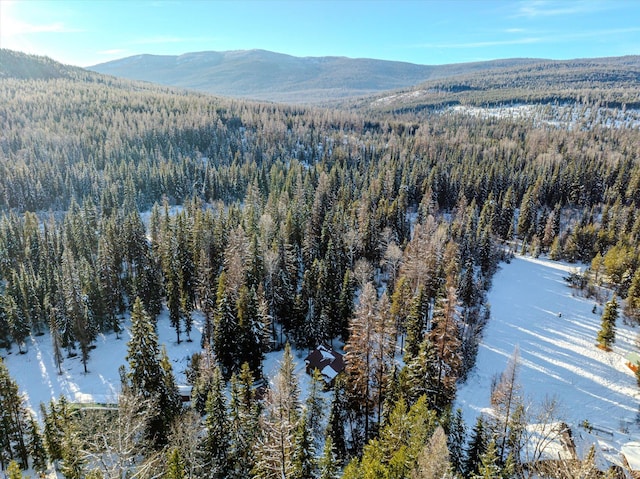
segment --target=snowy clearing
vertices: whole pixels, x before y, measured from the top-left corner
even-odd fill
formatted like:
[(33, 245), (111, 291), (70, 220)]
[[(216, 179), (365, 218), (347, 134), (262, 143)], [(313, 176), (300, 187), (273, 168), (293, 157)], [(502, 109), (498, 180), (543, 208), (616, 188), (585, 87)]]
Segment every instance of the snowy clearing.
[[(87, 367), (89, 373), (84, 373), (80, 355), (68, 358), (65, 351), (62, 366), (62, 374), (59, 374), (55, 363), (50, 333), (37, 337), (27, 338), (27, 353), (19, 354), (15, 345), (9, 355), (3, 349), (2, 354), (11, 375), (18, 385), (26, 400), (27, 404), (35, 413), (39, 413), (39, 405), (64, 394), (71, 402), (88, 403), (116, 403), (120, 389), (119, 366), (126, 365), (127, 343), (130, 338), (129, 330), (130, 324), (128, 320), (124, 324), (125, 329), (117, 340), (115, 333), (99, 334), (95, 348), (91, 351)], [(186, 335), (181, 332), (181, 343), (177, 345), (175, 330), (171, 327), (167, 312), (165, 309), (158, 318), (157, 329), (160, 344), (164, 346), (171, 361), (177, 385), (187, 384), (184, 373), (192, 354), (201, 350), (200, 345), (202, 316), (196, 312), (191, 336), (192, 342), (185, 341)]]
[[(577, 442), (579, 456), (592, 442), (597, 442), (603, 457), (618, 464), (621, 445), (640, 436), (640, 427), (638, 423), (640, 392), (634, 374), (625, 364), (624, 356), (634, 349), (634, 342), (638, 329), (625, 324), (621, 318), (617, 321), (616, 340), (612, 352), (608, 353), (596, 348), (596, 338), (600, 325), (602, 306), (598, 305), (596, 313), (592, 312), (595, 302), (579, 296), (563, 279), (575, 266), (545, 260), (517, 256), (508, 264), (503, 264), (494, 277), (488, 299), (491, 306), (491, 318), (485, 328), (476, 363), (465, 384), (459, 386), (457, 406), (462, 408), (467, 426), (472, 427), (478, 414), (489, 411), (492, 379), (504, 370), (517, 345), (521, 350), (518, 377), (526, 403), (540, 404), (547, 398), (555, 398), (560, 402), (562, 419), (571, 427)], [(581, 426), (586, 419), (593, 427), (592, 434), (587, 433)]]

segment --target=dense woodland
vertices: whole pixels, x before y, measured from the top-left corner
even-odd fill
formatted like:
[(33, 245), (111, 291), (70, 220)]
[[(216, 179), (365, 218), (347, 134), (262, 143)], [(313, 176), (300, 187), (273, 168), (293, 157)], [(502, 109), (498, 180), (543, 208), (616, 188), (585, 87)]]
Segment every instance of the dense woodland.
[[(640, 130), (632, 128), (583, 127), (570, 129), (519, 120), (421, 112), (371, 117), (357, 111), (327, 110), (228, 100), (73, 71), (37, 74), (52, 67), (43, 59), (24, 57), (18, 75), (6, 67), (0, 81), (0, 347), (19, 354), (29, 336), (49, 332), (60, 368), (68, 355), (80, 355), (87, 369), (98, 332), (131, 329), (127, 363), (122, 368), (122, 394), (117, 408), (99, 413), (82, 410), (62, 398), (42, 406), (41, 424), (26, 411), (5, 366), (0, 362), (0, 465), (20, 477), (19, 468), (43, 471), (52, 463), (67, 478), (91, 477), (336, 478), (528, 477), (531, 471), (518, 462), (523, 412), (503, 401), (509, 390), (508, 371), (496, 388), (496, 415), (467, 426), (451, 407), (458, 383), (472, 367), (479, 336), (491, 310), (484, 300), (498, 263), (516, 250), (591, 265), (589, 273), (570, 280), (604, 303), (601, 285), (614, 290), (624, 316), (640, 319)], [(196, 309), (203, 313), (202, 354), (195, 356), (188, 374), (194, 390), (190, 407), (181, 406), (170, 364), (155, 333), (155, 320), (166, 307), (178, 341), (189, 341)], [(301, 399), (289, 348), (311, 349), (320, 344), (344, 345), (346, 369), (331, 387), (331, 402), (323, 402), (319, 393), (324, 384), (317, 374), (309, 398)], [(285, 348), (281, 369), (265, 392), (255, 390), (266, 351)], [(574, 477), (573, 467), (589, 470), (588, 458), (546, 477)]]

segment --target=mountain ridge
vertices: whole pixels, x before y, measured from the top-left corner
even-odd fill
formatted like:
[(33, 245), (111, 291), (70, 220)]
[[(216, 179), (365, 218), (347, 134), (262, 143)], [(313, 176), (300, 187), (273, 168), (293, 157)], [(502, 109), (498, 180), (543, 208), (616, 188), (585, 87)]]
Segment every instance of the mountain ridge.
[(207, 51), (186, 53), (181, 55), (136, 55), (87, 67), (90, 71), (131, 79), (196, 90), (212, 94), (250, 99), (292, 103), (320, 103), (335, 100), (367, 96), (385, 91), (407, 88), (430, 80), (497, 68), (535, 63), (542, 60), (521, 58), (443, 65), (422, 65), (406, 62), (337, 56), (300, 57), (258, 49), (249, 50)]

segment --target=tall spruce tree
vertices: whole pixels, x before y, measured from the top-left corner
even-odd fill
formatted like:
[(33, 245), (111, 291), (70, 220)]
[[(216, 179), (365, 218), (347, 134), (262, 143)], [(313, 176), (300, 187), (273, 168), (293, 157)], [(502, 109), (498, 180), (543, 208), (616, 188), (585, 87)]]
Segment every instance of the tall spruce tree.
[(600, 347), (605, 350), (611, 350), (611, 345), (615, 342), (616, 321), (618, 317), (618, 303), (615, 295), (611, 300), (606, 303), (601, 319), (601, 328), (598, 333), (597, 340)]
[(466, 476), (471, 477), (478, 473), (481, 463), (482, 457), (485, 453), (487, 449), (487, 443), (484, 420), (482, 416), (478, 416), (475, 426), (472, 430), (466, 453), (464, 468)]
[(236, 370), (238, 345), (237, 340), (238, 327), (233, 300), (227, 286), (227, 275), (224, 270), (219, 276), (216, 300), (216, 307), (213, 319), (213, 350), (222, 371), (223, 377), (230, 378), (232, 374)]
[(187, 477), (186, 466), (185, 462), (178, 447), (173, 447), (167, 454), (167, 462), (166, 471), (163, 477), (166, 479), (184, 479)]
[(34, 417), (31, 417), (29, 421), (29, 432), (28, 430), (29, 437), (28, 446), (29, 454), (32, 460), (32, 468), (39, 474), (44, 475), (47, 469), (47, 461), (48, 459), (42, 436), (40, 431), (40, 427), (37, 421)]
[(291, 460), (291, 471), (290, 475), (291, 479), (308, 479), (314, 477), (316, 468), (315, 447), (312, 432), (308, 426), (307, 415), (303, 413), (298, 422), (294, 436), (292, 457)]
[(207, 400), (205, 409), (206, 413), (205, 425), (206, 429), (206, 435), (203, 442), (202, 449), (204, 460), (204, 469), (206, 476), (212, 479), (223, 479), (228, 477), (229, 469), (230, 428), (228, 420), (228, 414), (224, 392), (224, 386), (221, 374), (219, 368), (214, 368), (211, 388)]
[(299, 387), (294, 371), (293, 357), (289, 346), (287, 343), (279, 371), (274, 380), (273, 387), (268, 391), (261, 420), (261, 434), (256, 446), (256, 463), (253, 471), (255, 479), (278, 479), (290, 477), (294, 450), (294, 440), (298, 422), (300, 418)]
[(462, 410), (458, 408), (452, 416), (449, 425), (449, 430), (447, 444), (450, 455), (451, 466), (454, 473), (460, 475), (462, 475), (464, 471), (464, 446), (466, 442), (466, 430), (462, 414)]
[(229, 479), (242, 479), (249, 477), (255, 464), (255, 453), (254, 449), (259, 431), (259, 419), (260, 411), (253, 385), (253, 377), (248, 364), (244, 363), (241, 368), (239, 374), (234, 374), (231, 379), (231, 394), (229, 406), (230, 434), (230, 443), (229, 460), (230, 464)]
[(129, 370), (125, 377), (127, 384), (123, 385), (123, 389), (144, 400), (146, 404), (150, 404), (151, 411), (147, 432), (148, 437), (158, 446), (165, 445), (170, 424), (178, 412), (179, 400), (169, 361), (159, 348), (157, 336), (153, 322), (144, 309), (140, 298), (136, 298), (131, 316), (131, 338), (127, 345), (127, 359), (129, 366)]
[(318, 461), (318, 479), (338, 479), (340, 476), (340, 469), (339, 462), (333, 447), (333, 442), (330, 436), (327, 436), (323, 450), (323, 454)]
[(29, 455), (28, 446), (30, 418), (19, 392), (18, 385), (11, 377), (4, 361), (0, 357), (0, 466), (5, 469), (11, 460), (17, 460), (26, 469), (28, 465), (28, 459)]

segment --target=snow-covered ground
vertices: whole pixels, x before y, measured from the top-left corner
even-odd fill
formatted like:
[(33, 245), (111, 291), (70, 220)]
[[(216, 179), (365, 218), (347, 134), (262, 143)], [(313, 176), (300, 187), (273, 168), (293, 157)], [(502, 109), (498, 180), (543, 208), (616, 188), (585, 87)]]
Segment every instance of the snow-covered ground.
[[(0, 351), (12, 377), (17, 383), (27, 405), (35, 414), (39, 414), (39, 405), (53, 399), (58, 399), (60, 395), (65, 395), (69, 401), (81, 403), (116, 403), (120, 388), (119, 366), (126, 365), (127, 343), (130, 338), (129, 330), (130, 324), (128, 320), (124, 323), (125, 330), (120, 335), (120, 340), (112, 333), (98, 335), (95, 348), (90, 353), (88, 364), (88, 373), (84, 373), (82, 362), (79, 354), (74, 357), (67, 357), (65, 351), (62, 366), (62, 375), (58, 373), (53, 354), (52, 342), (49, 333), (27, 339), (26, 354), (18, 354), (18, 348), (14, 346), (9, 354), (5, 349)], [(167, 312), (165, 309), (158, 318), (157, 329), (160, 346), (165, 346), (172, 365), (177, 385), (187, 385), (185, 371), (193, 354), (200, 351), (201, 332), (203, 319), (199, 312), (194, 312), (194, 322), (191, 334), (192, 342), (187, 342), (185, 332), (181, 332), (181, 344), (177, 344), (175, 330), (171, 327)], [(303, 402), (308, 396), (311, 381), (310, 376), (306, 374), (304, 359), (309, 352), (305, 350), (292, 350), (293, 357), (300, 388), (300, 398)], [(263, 365), (263, 372), (267, 380), (272, 380), (279, 371), (283, 350), (267, 353)], [(323, 398), (328, 401), (331, 397), (329, 393), (322, 393)]]
[[(612, 352), (604, 352), (596, 347), (596, 338), (600, 325), (602, 307), (598, 305), (596, 313), (592, 312), (595, 302), (576, 295), (563, 278), (576, 266), (528, 257), (515, 257), (510, 264), (503, 264), (494, 277), (488, 300), (491, 306), (491, 318), (485, 328), (475, 367), (464, 384), (459, 387), (457, 405), (463, 409), (465, 421), (471, 427), (480, 413), (489, 411), (492, 379), (503, 371), (516, 346), (520, 349), (518, 380), (528, 404), (540, 404), (547, 398), (556, 398), (560, 403), (561, 418), (570, 426), (576, 439), (579, 454), (593, 442), (597, 443), (601, 453), (613, 462), (619, 462), (619, 454), (622, 444), (640, 437), (639, 411), (640, 393), (634, 374), (625, 364), (624, 355), (635, 349), (634, 341), (639, 329), (625, 324), (621, 318), (617, 322), (616, 340)], [(590, 434), (581, 426), (586, 419), (593, 428)]]
[[(120, 340), (112, 333), (99, 335), (95, 349), (91, 350), (86, 373), (84, 371), (80, 355), (68, 358), (65, 351), (62, 366), (62, 375), (58, 373), (54, 358), (51, 338), (48, 333), (42, 336), (28, 338), (27, 343), (27, 353), (18, 354), (18, 348), (14, 346), (10, 355), (4, 350), (0, 351), (11, 375), (17, 383), (29, 406), (34, 412), (39, 413), (39, 403), (46, 403), (51, 399), (57, 399), (62, 393), (72, 402), (116, 403), (120, 387), (119, 366), (126, 365), (127, 343), (130, 338), (128, 320), (124, 325), (126, 329), (120, 335)], [(185, 370), (193, 353), (200, 351), (201, 328), (202, 318), (199, 313), (194, 314), (194, 325), (191, 335), (192, 342), (187, 342), (185, 332), (181, 333), (181, 344), (177, 344), (175, 331), (171, 326), (166, 310), (160, 314), (157, 323), (157, 330), (160, 344), (164, 345), (171, 360), (177, 384), (186, 384)]]

